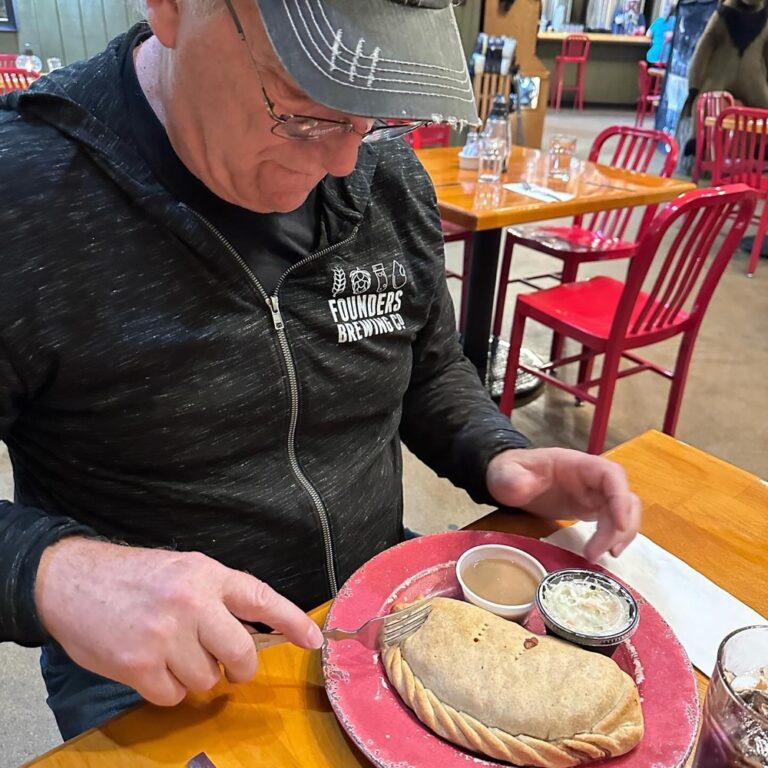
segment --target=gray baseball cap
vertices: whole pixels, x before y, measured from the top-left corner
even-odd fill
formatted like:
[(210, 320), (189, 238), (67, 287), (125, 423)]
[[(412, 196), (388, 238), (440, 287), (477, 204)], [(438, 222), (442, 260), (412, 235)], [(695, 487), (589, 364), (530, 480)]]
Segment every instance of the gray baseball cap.
[(418, 119), (479, 124), (472, 87), (452, 6), (452, 0), (256, 0), (266, 29), (280, 61), (302, 90), (315, 101), (338, 111), (365, 116), (409, 120)]

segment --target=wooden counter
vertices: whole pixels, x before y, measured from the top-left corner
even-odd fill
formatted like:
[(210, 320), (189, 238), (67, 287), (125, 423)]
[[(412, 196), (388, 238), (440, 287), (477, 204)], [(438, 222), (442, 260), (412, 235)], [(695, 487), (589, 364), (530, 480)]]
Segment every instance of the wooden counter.
[(560, 42), (566, 38), (569, 34), (583, 34), (587, 36), (593, 44), (608, 44), (635, 45), (647, 47), (650, 45), (650, 38), (644, 36), (621, 35), (606, 33), (589, 32), (579, 33), (553, 32), (540, 32), (536, 38), (540, 41), (555, 41)]
[[(603, 105), (634, 107), (639, 96), (638, 77), (638, 63), (645, 58), (651, 40), (643, 36), (631, 36), (600, 33), (586, 33), (592, 42), (586, 67), (585, 105)], [(547, 32), (538, 34), (537, 55), (550, 72), (554, 72), (555, 58), (561, 51), (562, 42), (567, 33)], [(566, 83), (573, 83), (575, 76), (575, 65), (566, 65)], [(563, 96), (563, 109), (570, 109), (572, 95), (568, 93)]]

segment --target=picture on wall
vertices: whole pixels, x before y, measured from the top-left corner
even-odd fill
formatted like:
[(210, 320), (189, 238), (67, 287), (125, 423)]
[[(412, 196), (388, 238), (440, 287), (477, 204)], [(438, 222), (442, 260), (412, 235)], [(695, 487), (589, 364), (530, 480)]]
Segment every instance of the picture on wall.
[(13, 0), (0, 0), (0, 31), (16, 31), (17, 28), (13, 4)]

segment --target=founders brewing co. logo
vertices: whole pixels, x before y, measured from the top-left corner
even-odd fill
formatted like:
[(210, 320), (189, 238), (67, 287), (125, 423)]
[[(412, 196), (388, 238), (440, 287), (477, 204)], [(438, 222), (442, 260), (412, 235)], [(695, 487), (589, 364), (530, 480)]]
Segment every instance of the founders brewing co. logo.
[(392, 333), (405, 329), (405, 323), (400, 313), (403, 291), (408, 279), (404, 266), (395, 260), (390, 264), (382, 262), (367, 268), (358, 267), (348, 270), (334, 266), (332, 273), (332, 298), (328, 301), (331, 314), (337, 327), (339, 344), (356, 341), (376, 335)]

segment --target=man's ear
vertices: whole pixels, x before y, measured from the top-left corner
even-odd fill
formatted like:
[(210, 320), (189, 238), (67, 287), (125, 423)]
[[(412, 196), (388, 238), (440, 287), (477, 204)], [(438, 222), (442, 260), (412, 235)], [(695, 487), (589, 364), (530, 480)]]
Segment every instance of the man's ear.
[(154, 34), (163, 46), (171, 49), (175, 47), (178, 29), (180, 21), (178, 0), (147, 0), (147, 19)]

